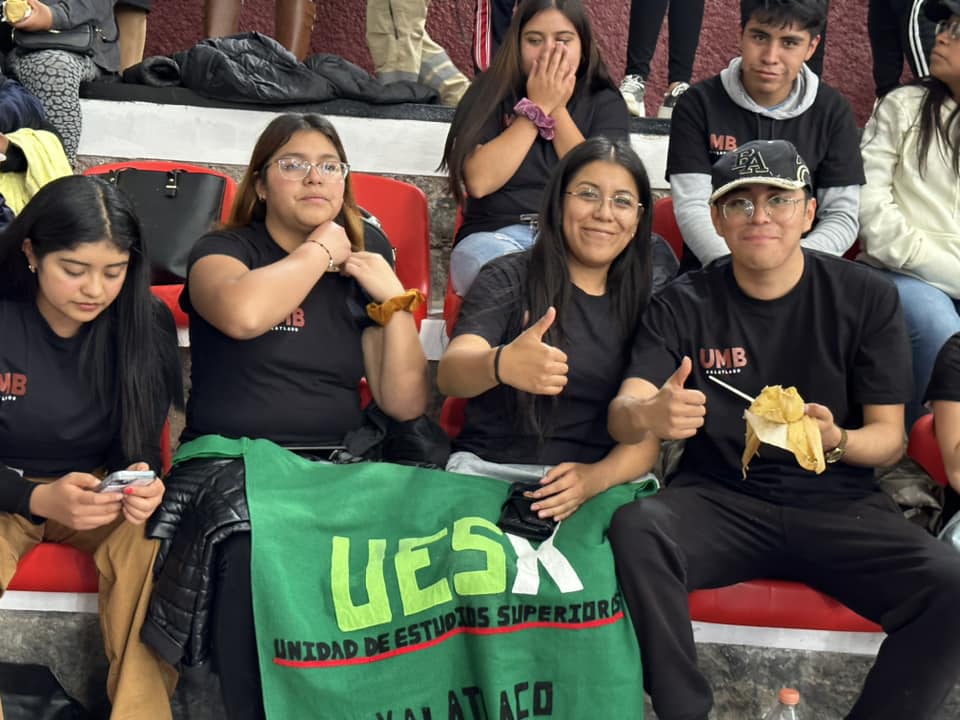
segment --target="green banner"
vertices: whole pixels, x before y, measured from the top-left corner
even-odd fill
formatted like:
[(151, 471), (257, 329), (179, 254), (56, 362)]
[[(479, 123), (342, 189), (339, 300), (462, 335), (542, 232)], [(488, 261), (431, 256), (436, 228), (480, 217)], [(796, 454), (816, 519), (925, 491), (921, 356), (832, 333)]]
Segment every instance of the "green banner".
[(605, 531), (615, 508), (653, 490), (649, 485), (618, 486), (587, 503), (547, 541), (537, 544), (502, 532), (495, 524), (509, 486), (501, 481), (382, 463), (335, 466), (308, 462), (265, 441), (243, 441), (248, 497), (253, 529), (253, 593), (266, 711), (271, 720), (302, 718), (392, 720), (521, 720), (537, 718), (643, 718), (643, 696), (640, 660), (635, 637), (620, 596)]

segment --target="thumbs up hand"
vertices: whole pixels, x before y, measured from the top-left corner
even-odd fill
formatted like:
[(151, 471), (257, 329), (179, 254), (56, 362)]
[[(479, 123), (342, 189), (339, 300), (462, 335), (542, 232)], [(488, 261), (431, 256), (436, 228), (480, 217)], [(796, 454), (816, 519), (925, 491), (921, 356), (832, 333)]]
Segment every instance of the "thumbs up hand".
[(647, 411), (648, 426), (660, 439), (682, 439), (692, 437), (703, 424), (706, 411), (706, 396), (698, 390), (686, 389), (684, 385), (692, 371), (692, 361), (688, 356), (684, 356), (679, 367), (665, 382), (651, 401)]
[(556, 309), (551, 306), (541, 318), (531, 325), (512, 342), (502, 348), (499, 361), (499, 375), (502, 382), (517, 389), (534, 394), (547, 395), (558, 395), (567, 383), (568, 366), (566, 354), (557, 348), (543, 342), (543, 337), (556, 319)]

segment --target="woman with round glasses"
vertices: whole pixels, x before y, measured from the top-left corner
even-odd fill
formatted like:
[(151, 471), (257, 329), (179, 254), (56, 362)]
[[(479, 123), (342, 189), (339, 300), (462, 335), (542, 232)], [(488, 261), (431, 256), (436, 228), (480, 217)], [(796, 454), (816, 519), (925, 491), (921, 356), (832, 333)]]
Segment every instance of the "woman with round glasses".
[[(272, 121), (256, 143), (227, 227), (202, 238), (190, 254), (186, 287), (180, 302), (190, 317), (192, 385), (181, 443), (207, 435), (267, 439), (312, 459), (325, 459), (362, 420), (358, 383), (365, 376), (377, 406), (396, 420), (409, 420), (425, 413), (428, 389), (425, 358), (411, 311), (415, 306), (392, 269), (387, 256), (365, 249), (361, 218), (354, 199), (343, 146), (333, 126), (321, 116), (287, 114)], [(189, 664), (203, 661), (190, 651), (211, 645), (220, 676), (228, 718), (263, 718), (263, 710), (252, 613), (249, 532), (240, 532), (221, 542), (202, 588), (191, 585), (197, 573), (172, 551), (162, 570), (144, 636), (155, 648)], [(191, 548), (192, 542), (176, 535), (221, 524), (207, 516), (219, 498), (198, 494), (196, 489), (229, 472), (238, 476), (229, 489), (240, 496), (244, 513), (242, 460), (224, 468), (222, 462), (200, 459), (177, 464), (168, 479), (168, 494), (157, 523), (150, 526), (156, 536)], [(181, 592), (213, 594), (212, 605), (185, 619), (176, 602)], [(198, 643), (182, 634), (205, 633)], [(368, 315), (370, 303), (381, 312)]]
[(908, 327), (913, 353), (914, 401), (907, 409), (909, 424), (923, 411), (921, 403), (939, 350), (950, 336), (960, 331), (960, 123), (960, 0), (933, 0), (924, 7), (929, 18), (938, 23), (936, 41), (930, 57), (930, 76), (911, 85), (892, 91), (879, 102), (863, 133), (862, 151), (867, 181), (861, 190), (860, 233), (865, 261), (886, 271), (898, 290)]
[(533, 510), (541, 517), (562, 520), (595, 495), (612, 486), (634, 479), (650, 470), (660, 448), (657, 442), (634, 446), (616, 445), (606, 430), (607, 406), (618, 390), (629, 355), (634, 329), (649, 299), (651, 283), (650, 239), (651, 235), (650, 186), (643, 164), (626, 141), (592, 138), (570, 151), (560, 162), (545, 187), (538, 237), (532, 250), (503, 256), (484, 266), (464, 301), (453, 337), (439, 364), (438, 388), (448, 396), (468, 398), (464, 423), (447, 470), (535, 483)]

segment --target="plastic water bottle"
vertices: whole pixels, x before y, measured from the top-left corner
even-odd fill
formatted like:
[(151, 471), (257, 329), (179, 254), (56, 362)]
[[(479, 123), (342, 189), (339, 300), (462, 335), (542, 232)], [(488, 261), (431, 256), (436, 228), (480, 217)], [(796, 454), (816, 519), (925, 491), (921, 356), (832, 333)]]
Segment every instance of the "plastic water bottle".
[(777, 704), (764, 716), (763, 720), (799, 720), (799, 715), (797, 709), (800, 698), (799, 693), (795, 688), (784, 688), (780, 689)]

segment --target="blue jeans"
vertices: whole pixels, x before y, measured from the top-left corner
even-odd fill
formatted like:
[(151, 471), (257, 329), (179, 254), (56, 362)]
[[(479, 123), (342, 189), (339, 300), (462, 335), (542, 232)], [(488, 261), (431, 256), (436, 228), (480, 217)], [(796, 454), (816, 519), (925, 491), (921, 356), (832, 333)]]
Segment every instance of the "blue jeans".
[(456, 295), (465, 296), (483, 266), (492, 260), (503, 255), (527, 250), (533, 246), (536, 237), (530, 224), (516, 224), (504, 227), (492, 232), (479, 232), (468, 235), (459, 241), (452, 250), (450, 261), (450, 277)]
[(893, 281), (897, 288), (904, 314), (911, 344), (913, 365), (914, 399), (906, 408), (907, 430), (924, 411), (922, 403), (939, 350), (952, 335), (960, 331), (960, 302), (926, 282), (899, 273), (886, 271), (886, 275)]

